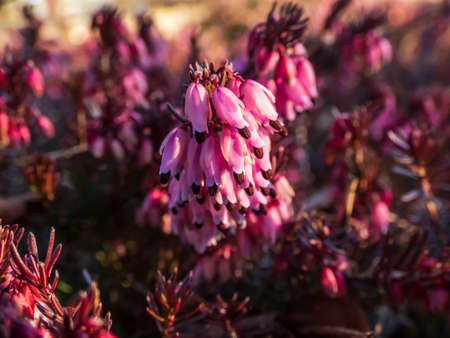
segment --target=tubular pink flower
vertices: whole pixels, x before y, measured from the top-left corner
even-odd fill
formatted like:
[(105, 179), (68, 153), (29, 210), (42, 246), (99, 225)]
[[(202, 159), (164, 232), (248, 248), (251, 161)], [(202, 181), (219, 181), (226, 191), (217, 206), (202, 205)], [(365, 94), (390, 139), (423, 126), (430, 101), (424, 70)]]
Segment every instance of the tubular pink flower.
[(37, 120), (38, 125), (43, 134), (44, 134), (48, 137), (53, 137), (55, 134), (55, 130), (53, 124), (46, 116), (40, 115)]
[(200, 156), (202, 148), (198, 144), (192, 137), (189, 141), (187, 152), (187, 157), (186, 166), (187, 176), (186, 178), (191, 187), (193, 193), (196, 195), (200, 192), (200, 190), (202, 183), (202, 174), (198, 167), (200, 163)]
[(297, 71), (295, 63), (293, 59), (285, 55), (283, 55), (280, 59), (280, 61), (276, 70), (276, 76), (278, 79), (282, 79), (286, 82), (290, 83), (293, 79), (297, 77)]
[(372, 212), (372, 221), (374, 225), (377, 229), (379, 231), (383, 234), (386, 234), (388, 230), (388, 226), (390, 222), (390, 211), (388, 206), (385, 202), (381, 201), (377, 201), (373, 207)]
[(249, 125), (250, 136), (249, 141), (250, 145), (253, 147), (253, 151), (255, 155), (257, 158), (261, 158), (263, 155), (264, 140), (261, 138), (258, 132), (259, 126), (252, 114), (246, 110), (246, 114), (244, 116)]
[(224, 162), (217, 139), (213, 137), (208, 137), (204, 143), (201, 153), (200, 158), (200, 165), (205, 175), (205, 183), (209, 190), (210, 195), (214, 195), (218, 188), (221, 184), (221, 180), (222, 170), (224, 170)]
[(248, 124), (243, 117), (243, 111), (244, 105), (242, 101), (229, 89), (224, 87), (216, 87), (212, 93), (212, 101), (216, 112), (221, 119), (229, 124), (233, 127), (237, 128), (240, 132), (247, 136), (248, 133)]
[(327, 267), (322, 268), (321, 280), (321, 284), (324, 291), (329, 297), (334, 298), (339, 294), (339, 287), (338, 282), (336, 276), (334, 272), (331, 268)]
[(299, 58), (297, 65), (297, 73), (298, 73), (297, 77), (302, 85), (309, 96), (313, 98), (317, 98), (318, 94), (315, 73), (312, 64), (305, 58)]
[[(222, 154), (225, 160), (230, 166), (235, 176), (243, 175), (244, 167), (244, 158), (248, 152), (246, 145), (239, 134), (233, 133), (230, 127), (225, 126), (220, 135), (220, 143)], [(243, 180), (242, 179), (236, 179), (239, 181)]]
[(304, 110), (312, 107), (312, 103), (303, 86), (296, 78), (292, 78), (289, 83), (282, 81), (277, 81), (277, 90), (283, 94), (285, 98), (293, 102), (295, 109), (300, 110)]
[(123, 146), (119, 140), (115, 139), (114, 139), (110, 141), (110, 148), (113, 155), (116, 160), (121, 161), (125, 156), (125, 150)]
[(43, 95), (45, 85), (44, 84), (44, 79), (41, 72), (40, 71), (37, 67), (33, 66), (32, 66), (26, 75), (26, 79), (27, 83), (37, 97), (39, 97)]
[(19, 125), (18, 131), (20, 135), (21, 140), (24, 145), (29, 145), (31, 140), (31, 135), (29, 130), (27, 126), (25, 125), (21, 125), (20, 127)]
[(144, 138), (141, 143), (138, 156), (139, 164), (142, 166), (150, 163), (152, 159), (153, 153), (153, 145), (150, 139), (148, 138)]
[(278, 51), (273, 51), (267, 52), (263, 54), (263, 49), (260, 49), (259, 54), (256, 58), (257, 58), (257, 60), (259, 55), (258, 65), (259, 63), (260, 74), (264, 76), (267, 75), (275, 69), (280, 59), (280, 55)]
[(185, 106), (185, 112), (187, 116), (191, 121), (194, 132), (195, 138), (200, 145), (205, 139), (207, 133), (208, 127), (207, 122), (211, 115), (211, 109), (208, 92), (205, 87), (201, 84), (193, 82), (188, 88), (186, 93)]
[(128, 120), (129, 121), (124, 122), (121, 126), (118, 133), (118, 137), (124, 144), (126, 148), (130, 151), (135, 148), (138, 144), (139, 143), (139, 139), (135, 129), (134, 123)]
[(240, 89), (242, 97), (242, 99), (248, 109), (249, 108), (252, 112), (256, 113), (256, 116), (260, 121), (264, 125), (271, 121), (277, 120), (278, 116), (274, 106), (275, 101), (275, 97), (268, 89), (257, 82), (252, 80), (246, 80), (242, 85)]
[(159, 151), (162, 156), (160, 171), (159, 170), (161, 182), (164, 184), (168, 182), (171, 174), (177, 175), (180, 169), (178, 166), (184, 155), (184, 149), (187, 145), (188, 135), (182, 128), (175, 128), (166, 138), (163, 142), (161, 146)]
[(99, 136), (100, 137), (96, 137), (94, 141), (91, 143), (90, 147), (92, 154), (95, 158), (99, 158), (103, 157), (105, 150), (105, 140), (103, 137)]
[(229, 89), (238, 97), (240, 96), (240, 88), (243, 82), (243, 80), (239, 77), (233, 77), (228, 80), (227, 87)]
[(393, 52), (392, 47), (392, 46), (389, 40), (383, 37), (381, 37), (379, 43), (379, 47), (381, 51), (382, 59), (383, 63), (387, 63), (391, 61)]

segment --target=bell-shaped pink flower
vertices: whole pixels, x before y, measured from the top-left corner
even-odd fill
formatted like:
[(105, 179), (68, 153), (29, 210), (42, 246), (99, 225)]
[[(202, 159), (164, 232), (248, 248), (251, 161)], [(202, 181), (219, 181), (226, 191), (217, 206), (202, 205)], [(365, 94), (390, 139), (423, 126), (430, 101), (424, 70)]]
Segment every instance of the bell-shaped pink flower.
[(257, 116), (255, 116), (262, 124), (266, 125), (270, 121), (276, 121), (278, 117), (277, 113), (274, 106), (275, 100), (274, 96), (268, 89), (257, 82), (252, 80), (246, 80), (240, 88), (242, 99), (248, 109), (253, 112)]
[(390, 222), (390, 211), (388, 206), (385, 202), (381, 201), (377, 201), (379, 202), (376, 202), (372, 209), (372, 221), (374, 225), (382, 234), (386, 234), (388, 230), (388, 226)]
[(8, 141), (9, 143), (8, 137), (9, 123), (9, 119), (8, 115), (4, 112), (0, 112), (0, 145), (2, 146), (7, 145)]
[(105, 147), (106, 143), (104, 138), (100, 136), (99, 136), (94, 139), (94, 140), (90, 145), (90, 149), (92, 153), (92, 154), (95, 158), (99, 158), (103, 157), (105, 151)]
[(209, 94), (205, 87), (201, 84), (193, 82), (188, 88), (186, 93), (185, 104), (185, 112), (187, 116), (191, 121), (194, 132), (195, 138), (199, 144), (205, 140), (208, 128), (208, 121), (211, 117), (211, 109), (209, 97)]
[(227, 85), (225, 86), (229, 89), (238, 97), (241, 95), (240, 88), (243, 82), (244, 82), (243, 79), (237, 76), (236, 76), (229, 79)]
[(142, 166), (150, 163), (152, 159), (153, 153), (153, 145), (150, 139), (146, 137), (142, 140), (139, 151), (138, 156), (138, 160), (140, 165)]
[(47, 136), (48, 137), (53, 137), (55, 134), (55, 130), (53, 124), (46, 116), (41, 115), (37, 118), (37, 122), (39, 127), (43, 134)]
[(212, 93), (212, 100), (215, 110), (220, 118), (231, 126), (236, 128), (245, 136), (249, 135), (248, 128), (248, 124), (243, 117), (243, 113), (244, 105), (242, 101), (229, 89), (224, 87), (219, 86), (214, 89)]
[(5, 69), (0, 67), (0, 88), (3, 88), (5, 85), (7, 81), (7, 78)]
[(121, 161), (125, 156), (125, 150), (123, 146), (120, 141), (116, 139), (112, 139), (109, 144), (111, 151), (113, 155), (116, 160)]
[(345, 292), (345, 281), (343, 276), (340, 271), (334, 270), (329, 267), (323, 267), (321, 275), (321, 282), (322, 288), (326, 295), (332, 298), (335, 298), (344, 292)]
[(297, 77), (297, 71), (295, 63), (293, 59), (285, 55), (284, 55), (280, 58), (280, 62), (278, 64), (276, 71), (276, 78), (280, 78), (289, 83), (293, 79)]
[(315, 73), (312, 65), (308, 59), (304, 58), (299, 58), (297, 62), (297, 77), (300, 81), (308, 95), (312, 98), (317, 98), (318, 94)]
[(40, 71), (37, 67), (33, 66), (32, 66), (26, 75), (26, 80), (28, 85), (33, 91), (35, 95), (39, 97), (43, 95), (44, 89), (44, 79), (41, 72)]
[(20, 125), (18, 128), (18, 132), (19, 132), (22, 143), (27, 146), (28, 145), (30, 144), (31, 139), (31, 135), (29, 129), (26, 125)]
[(188, 133), (181, 128), (175, 128), (166, 138), (162, 143), (159, 151), (162, 156), (160, 171), (160, 177), (163, 184), (168, 182), (171, 174), (177, 175), (181, 168), (177, 166), (181, 161), (184, 156), (184, 149), (187, 147)]
[[(238, 177), (244, 175), (244, 161), (247, 154), (247, 149), (246, 145), (244, 141), (240, 135), (233, 132), (230, 127), (224, 127), (221, 133), (220, 138), (220, 143), (222, 154), (224, 158), (228, 163), (232, 170), (234, 175)], [(242, 181), (242, 178), (239, 178), (238, 181)]]

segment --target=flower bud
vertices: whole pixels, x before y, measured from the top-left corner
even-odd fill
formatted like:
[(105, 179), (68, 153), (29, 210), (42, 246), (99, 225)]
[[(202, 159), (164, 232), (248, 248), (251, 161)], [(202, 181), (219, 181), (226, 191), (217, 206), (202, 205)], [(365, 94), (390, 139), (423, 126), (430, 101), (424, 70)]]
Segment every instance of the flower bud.
[(6, 73), (5, 69), (1, 68), (0, 69), (0, 89), (4, 87), (6, 84), (7, 79), (6, 78)]
[(99, 158), (103, 157), (105, 150), (105, 140), (103, 137), (99, 136), (94, 139), (90, 146), (92, 154), (95, 158)]
[(55, 134), (55, 130), (53, 124), (46, 116), (40, 115), (37, 120), (38, 124), (39, 127), (43, 134), (47, 136), (48, 137), (53, 137)]
[(227, 88), (230, 89), (238, 98), (240, 95), (240, 88), (243, 82), (243, 81), (241, 78), (237, 77), (234, 77), (230, 78), (227, 84)]
[(273, 95), (268, 89), (257, 82), (252, 80), (246, 80), (242, 85), (240, 89), (242, 95), (242, 99), (247, 108), (256, 113), (261, 123), (265, 124), (269, 121), (277, 120), (278, 116), (274, 106), (275, 101), (275, 97)]
[(309, 96), (315, 98), (318, 96), (317, 88), (316, 79), (315, 73), (312, 64), (305, 58), (300, 58), (298, 61), (297, 66), (298, 78)]
[(321, 283), (323, 290), (329, 297), (334, 298), (345, 292), (345, 280), (340, 271), (334, 271), (328, 267), (323, 267), (321, 277)]
[(142, 166), (150, 163), (152, 159), (153, 151), (153, 146), (150, 139), (146, 138), (144, 138), (144, 139), (141, 143), (141, 144), (138, 157), (139, 163)]
[(386, 203), (382, 201), (377, 201), (379, 202), (376, 202), (372, 210), (372, 222), (374, 223), (375, 227), (381, 231), (381, 233), (386, 234), (388, 229), (388, 226), (390, 222), (390, 212), (389, 208)]
[(43, 95), (44, 89), (44, 79), (40, 71), (37, 67), (33, 66), (32, 66), (30, 70), (28, 72), (26, 76), (26, 80), (28, 85), (33, 91), (35, 95), (39, 97)]
[(276, 72), (277, 73), (277, 77), (282, 78), (286, 81), (289, 82), (294, 78), (297, 76), (297, 72), (295, 64), (293, 60), (289, 57), (285, 55), (283, 55), (280, 59)]
[(21, 143), (21, 139), (19, 131), (17, 127), (11, 127), (8, 129), (8, 133), (9, 141), (13, 148), (20, 147)]
[(31, 135), (29, 129), (26, 125), (21, 125), (18, 127), (18, 131), (20, 135), (21, 140), (24, 145), (29, 145), (31, 140)]
[(124, 148), (119, 140), (115, 139), (113, 139), (110, 143), (111, 152), (116, 160), (121, 161), (125, 156), (125, 152)]
[(7, 135), (9, 127), (9, 118), (6, 112), (0, 112), (0, 136), (3, 138), (4, 135)]

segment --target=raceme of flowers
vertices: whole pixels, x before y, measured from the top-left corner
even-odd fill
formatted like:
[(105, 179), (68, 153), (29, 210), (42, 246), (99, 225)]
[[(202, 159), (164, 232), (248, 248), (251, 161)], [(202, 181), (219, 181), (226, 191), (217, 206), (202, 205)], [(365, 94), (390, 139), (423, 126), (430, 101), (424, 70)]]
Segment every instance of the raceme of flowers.
[[(84, 100), (88, 107), (90, 115), (88, 127), (88, 140), (93, 157), (99, 158), (103, 157), (106, 151), (110, 151), (116, 160), (122, 161), (131, 156), (137, 157), (139, 164), (144, 165), (151, 161), (153, 153), (153, 146), (149, 138), (150, 130), (146, 125), (142, 114), (137, 109), (148, 109), (150, 104), (147, 98), (149, 90), (148, 80), (145, 71), (152, 63), (152, 58), (148, 50), (144, 39), (131, 33), (121, 19), (115, 9), (105, 8), (95, 14), (92, 21), (93, 32), (98, 33), (97, 46), (100, 55), (94, 55), (91, 66), (84, 76), (85, 80), (83, 90)], [(147, 25), (141, 29), (144, 34), (148, 33)], [(151, 39), (147, 34), (146, 39)]]
[(266, 22), (257, 24), (249, 35), (248, 48), (249, 57), (257, 80), (271, 90), (276, 98), (276, 109), (282, 118), (291, 121), (295, 119), (297, 113), (310, 109), (318, 95), (315, 71), (307, 56), (307, 52), (303, 44), (298, 41), (305, 28), (306, 20), (300, 20), (303, 12), (301, 8), (291, 4), (282, 5), (279, 14), (275, 10), (275, 5), (269, 14)]
[(46, 116), (42, 115), (37, 105), (37, 99), (43, 95), (45, 87), (44, 78), (40, 71), (36, 66), (33, 61), (29, 60), (24, 61), (12, 51), (7, 49), (0, 60), (0, 148), (6, 147), (15, 148), (27, 147), (31, 141), (31, 130), (32, 126), (38, 126), (41, 132), (48, 137), (53, 137), (55, 133), (53, 124)]
[(247, 222), (246, 213), (251, 212), (259, 215), (268, 213), (268, 206), (272, 198), (276, 198), (275, 190), (271, 180), (274, 174), (270, 158), (271, 146), (270, 136), (275, 132), (285, 134), (286, 130), (280, 122), (274, 104), (275, 98), (267, 88), (252, 80), (245, 80), (233, 71), (231, 64), (227, 64), (215, 71), (209, 64), (198, 65), (190, 69), (191, 82), (187, 90), (183, 118), (187, 122), (172, 130), (161, 144), (160, 151), (162, 157), (160, 171), (160, 179), (163, 184), (169, 183), (169, 208), (172, 218), (172, 229), (195, 246), (198, 251), (203, 252), (207, 246), (215, 244), (228, 229), (244, 228)]

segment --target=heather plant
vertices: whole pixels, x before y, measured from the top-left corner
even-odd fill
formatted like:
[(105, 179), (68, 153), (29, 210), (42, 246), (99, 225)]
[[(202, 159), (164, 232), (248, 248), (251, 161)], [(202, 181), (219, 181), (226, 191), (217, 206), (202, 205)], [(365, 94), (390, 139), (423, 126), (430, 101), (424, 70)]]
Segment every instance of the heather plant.
[(36, 239), (33, 233), (29, 233), (27, 239), (28, 254), (20, 255), (17, 247), (21, 240), (25, 229), (15, 226), (3, 225), (1, 229), (1, 256), (2, 306), (1, 311), (2, 332), (8, 337), (20, 336), (41, 337), (75, 337), (81, 335), (88, 337), (115, 337), (108, 332), (111, 325), (110, 314), (106, 315), (105, 319), (100, 317), (102, 305), (99, 301), (98, 290), (94, 282), (87, 292), (82, 292), (74, 299), (70, 305), (63, 307), (55, 294), (56, 289), (60, 276), (56, 269), (53, 274), (53, 269), (62, 249), (61, 243), (54, 247), (55, 239), (55, 230), (51, 230), (48, 246), (44, 260), (40, 261)]
[[(183, 4), (178, 1), (152, 3), (150, 10), (129, 4), (60, 15), (66, 6), (49, 1), (46, 14), (40, 7), (24, 6), (21, 13), (0, 1), (0, 13), (13, 13), (24, 20), (0, 36), (0, 217), (10, 223), (27, 224), (28, 234), (19, 225), (0, 225), (0, 337), (447, 337), (450, 333), (449, 163), (450, 99), (448, 79), (449, 3), (424, 0), (399, 2), (338, 0), (332, 1), (269, 3), (218, 0)], [(56, 244), (55, 231), (53, 225), (65, 247)], [(50, 231), (49, 242), (40, 241)]]
[(170, 199), (168, 204), (171, 215), (172, 229), (187, 241), (194, 245), (198, 252), (203, 252), (209, 246), (216, 244), (227, 232), (246, 227), (247, 223), (246, 214), (251, 212), (257, 215), (267, 215), (271, 222), (261, 225), (264, 232), (275, 232), (277, 227), (281, 226), (281, 216), (275, 208), (269, 208), (270, 201), (276, 198), (275, 187), (271, 181), (274, 171), (271, 161), (271, 142), (270, 135), (276, 133), (286, 134), (284, 126), (280, 123), (274, 105), (275, 99), (269, 90), (253, 80), (244, 80), (232, 70), (232, 64), (226, 64), (215, 71), (212, 64), (197, 65), (190, 69), (191, 82), (186, 94), (185, 107), (183, 115), (174, 112), (186, 124), (172, 130), (162, 143), (160, 149), (161, 156), (160, 179), (163, 184), (170, 183), (168, 188)]

